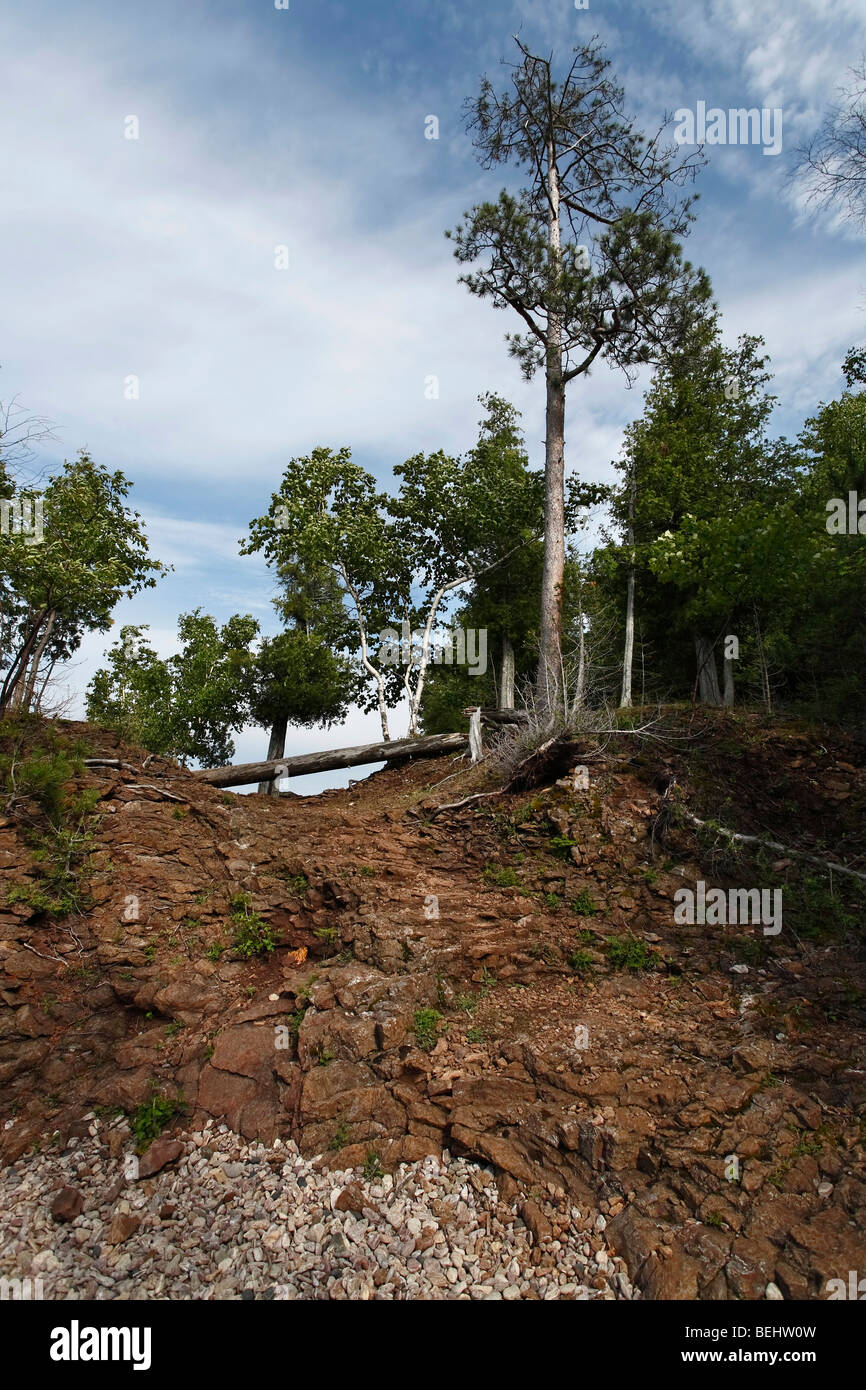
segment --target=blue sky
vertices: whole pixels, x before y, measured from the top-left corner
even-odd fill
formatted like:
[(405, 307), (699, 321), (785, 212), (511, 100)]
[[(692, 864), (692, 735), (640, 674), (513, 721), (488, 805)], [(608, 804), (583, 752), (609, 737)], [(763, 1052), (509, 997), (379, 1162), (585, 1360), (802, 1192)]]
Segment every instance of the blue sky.
[[(470, 205), (504, 185), (509, 173), (480, 171), (461, 123), (461, 103), (513, 48), (511, 35), (564, 56), (597, 33), (604, 41), (632, 108), (646, 128), (682, 107), (781, 107), (784, 149), (777, 158), (749, 146), (715, 147), (697, 185), (701, 196), (687, 252), (710, 272), (729, 340), (746, 331), (764, 335), (776, 377), (778, 431), (794, 432), (819, 400), (838, 394), (843, 352), (863, 336), (866, 287), (862, 240), (829, 219), (804, 215), (802, 190), (790, 182), (795, 147), (811, 133), (864, 48), (862, 0), (593, 0), (581, 11), (569, 0), (363, 0), (294, 0), (282, 11), (269, 0), (218, 0), (214, 3), (24, 3), (11, 0), (0, 17), (0, 136), (4, 153), (4, 214), (0, 228), (0, 394), (56, 421), (56, 439), (38, 461), (56, 464), (85, 446), (100, 462), (128, 473), (156, 555), (176, 568), (158, 587), (119, 609), (116, 621), (148, 623), (159, 650), (171, 651), (177, 614), (199, 605), (219, 618), (249, 610), (272, 628), (269, 576), (257, 559), (237, 557), (237, 542), (250, 518), (265, 508), (286, 460), (319, 444), (345, 445), (384, 482), (397, 462), (422, 449), (466, 450), (475, 439), (480, 391), (498, 390), (521, 408), (533, 463), (543, 460), (543, 384), (523, 382), (503, 343), (508, 317), (466, 294), (444, 233)], [(640, 412), (642, 391), (602, 367), (571, 389), (567, 423), (566, 465), (588, 478), (609, 480), (624, 426)], [(376, 737), (376, 719), (355, 714), (343, 730), (290, 732), (288, 752)], [(96, 635), (65, 676), (70, 692), (81, 692), (107, 643)], [(266, 735), (251, 729), (237, 739), (238, 759), (259, 757)], [(140, 399), (124, 399), (124, 380), (139, 377)], [(425, 377), (439, 377), (439, 399), (425, 399)], [(277, 245), (289, 247), (289, 269), (273, 266)], [(438, 116), (439, 140), (424, 139), (428, 115)], [(137, 116), (139, 139), (124, 139), (124, 122)], [(326, 776), (297, 790), (340, 781)]]

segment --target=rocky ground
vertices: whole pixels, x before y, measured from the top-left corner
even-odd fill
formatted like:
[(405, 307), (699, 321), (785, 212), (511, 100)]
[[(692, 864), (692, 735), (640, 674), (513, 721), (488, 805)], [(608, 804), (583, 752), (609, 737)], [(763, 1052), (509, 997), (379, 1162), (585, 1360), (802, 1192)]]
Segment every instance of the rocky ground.
[(581, 1211), (549, 1191), (517, 1200), (513, 1182), (495, 1180), (492, 1170), (450, 1155), (397, 1167), (393, 1175), (370, 1169), (323, 1171), (301, 1157), (295, 1143), (250, 1144), (211, 1120), (201, 1131), (153, 1146), (150, 1165), (163, 1164), (157, 1172), (133, 1178), (135, 1155), (128, 1126), (122, 1121), (107, 1126), (91, 1113), (85, 1138), (71, 1138), (63, 1149), (21, 1157), (0, 1178), (0, 1206), (4, 1214), (0, 1276), (39, 1279), (46, 1299), (453, 1299), (520, 1300), (633, 1298), (625, 1264), (604, 1244), (605, 1216)]
[[(712, 826), (698, 835), (681, 810), (862, 869), (866, 752), (860, 744), (750, 718), (721, 716), (699, 728), (683, 721), (660, 740), (618, 739), (613, 747), (587, 747), (588, 788), (564, 782), (441, 809), (493, 784), (459, 759), (412, 763), (318, 798), (240, 796), (214, 790), (177, 767), (86, 726), (68, 726), (93, 755), (125, 764), (93, 768), (74, 783), (99, 795), (85, 914), (53, 924), (20, 897), (43, 873), (14, 814), (0, 823), (0, 1060), (0, 1152), (15, 1173), (43, 1174), (41, 1221), (60, 1179), (39, 1163), (54, 1135), (89, 1142), (90, 1108), (104, 1121), (118, 1109), (134, 1123), (156, 1102), (188, 1130), (214, 1119), (249, 1143), (294, 1145), (317, 1174), (377, 1163), (389, 1172), (449, 1153), (493, 1166), (511, 1202), (556, 1196), (559, 1225), (569, 1207), (606, 1219), (605, 1241), (625, 1260), (631, 1282), (647, 1298), (821, 1298), (829, 1280), (866, 1267), (866, 1055), (866, 967), (861, 886), (777, 852), (757, 858), (735, 851)], [(722, 886), (780, 884), (786, 898), (783, 932), (770, 938), (758, 927), (677, 925), (673, 893), (699, 879)], [(246, 957), (242, 945), (265, 929), (272, 949)]]

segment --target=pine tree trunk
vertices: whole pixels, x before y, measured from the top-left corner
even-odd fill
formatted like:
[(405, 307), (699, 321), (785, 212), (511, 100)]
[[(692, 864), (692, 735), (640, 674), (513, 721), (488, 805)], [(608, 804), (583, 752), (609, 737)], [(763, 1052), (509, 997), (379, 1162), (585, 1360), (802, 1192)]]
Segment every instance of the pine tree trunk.
[[(287, 716), (274, 721), (271, 731), (267, 757), (267, 761), (274, 761), (284, 756), (288, 722)], [(279, 781), (277, 779), (268, 781), (260, 781), (256, 790), (261, 794), (279, 795)]]
[(514, 708), (515, 692), (515, 658), (513, 645), (507, 633), (503, 633), (502, 640), (502, 663), (500, 693), (498, 707), (505, 710)]
[(551, 291), (552, 302), (548, 317), (546, 352), (546, 401), (544, 551), (541, 604), (539, 654), (536, 699), (539, 709), (553, 714), (564, 707), (562, 668), (561, 610), (565, 555), (564, 524), (564, 457), (565, 389), (562, 358), (562, 319), (556, 283), (561, 267), (561, 236), (559, 214), (559, 184), (552, 142), (548, 149), (548, 190), (549, 200), (548, 243), (554, 281)]
[(698, 670), (698, 679), (701, 703), (716, 707), (722, 706), (722, 696), (719, 684), (714, 650), (712, 644), (702, 635), (695, 633), (694, 641)]

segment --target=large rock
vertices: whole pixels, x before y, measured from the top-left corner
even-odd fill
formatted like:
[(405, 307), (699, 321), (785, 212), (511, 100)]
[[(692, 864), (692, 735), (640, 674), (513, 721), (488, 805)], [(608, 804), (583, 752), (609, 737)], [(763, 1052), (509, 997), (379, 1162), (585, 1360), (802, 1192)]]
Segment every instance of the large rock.
[(51, 1214), (54, 1221), (60, 1223), (64, 1223), (72, 1221), (84, 1211), (84, 1198), (78, 1190), (70, 1186), (64, 1186), (58, 1190), (51, 1204)]

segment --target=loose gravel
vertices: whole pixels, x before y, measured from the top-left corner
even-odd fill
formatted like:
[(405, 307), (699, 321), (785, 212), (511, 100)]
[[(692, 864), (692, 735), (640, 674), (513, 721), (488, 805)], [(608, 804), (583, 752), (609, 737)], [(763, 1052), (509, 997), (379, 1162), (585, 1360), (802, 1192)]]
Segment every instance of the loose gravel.
[[(518, 1212), (526, 1208), (502, 1200), (491, 1169), (448, 1154), (399, 1167), (395, 1173), (321, 1170), (291, 1143), (251, 1144), (217, 1123), (179, 1137), (184, 1149), (177, 1161), (146, 1180), (130, 1180), (132, 1141), (125, 1123), (90, 1117), (86, 1136), (69, 1140), (65, 1149), (30, 1153), (0, 1173), (0, 1277), (41, 1280), (35, 1290), (47, 1299), (312, 1299), (610, 1300), (636, 1298), (623, 1262), (604, 1244), (605, 1215), (573, 1208), (536, 1189), (531, 1195), (548, 1233), (539, 1245)], [(83, 1200), (82, 1212), (61, 1224), (51, 1216), (54, 1196), (61, 1187), (75, 1188)]]

